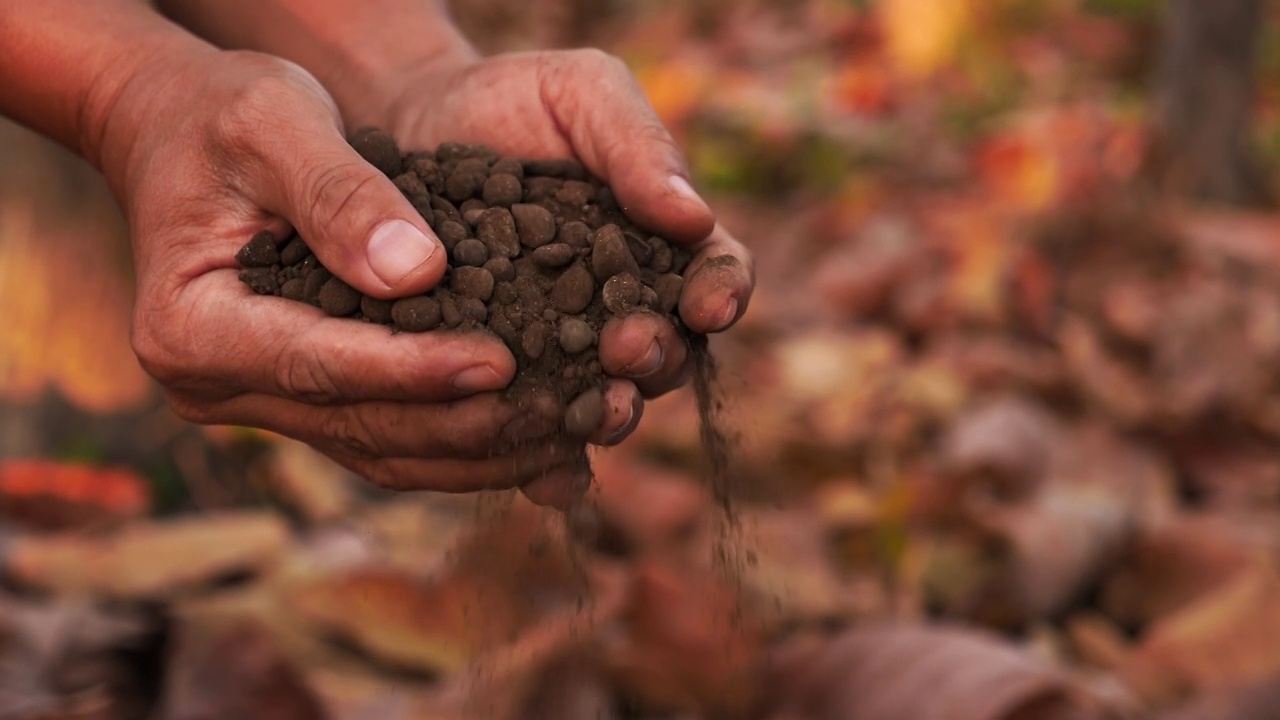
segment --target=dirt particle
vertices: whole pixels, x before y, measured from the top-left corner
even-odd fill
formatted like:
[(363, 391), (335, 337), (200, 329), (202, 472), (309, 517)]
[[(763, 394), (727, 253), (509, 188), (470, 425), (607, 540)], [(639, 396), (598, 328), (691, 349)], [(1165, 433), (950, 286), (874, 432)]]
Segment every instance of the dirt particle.
[(488, 247), (491, 257), (500, 257), (513, 258), (520, 254), (520, 242), (517, 235), (515, 222), (511, 212), (504, 208), (490, 208), (481, 214), (477, 227), (477, 237)]
[(635, 276), (629, 273), (612, 276), (605, 284), (602, 291), (604, 306), (615, 315), (624, 315), (633, 311), (640, 301), (640, 282)]
[(242, 247), (236, 256), (237, 261), (246, 268), (268, 268), (280, 262), (280, 255), (277, 249), (275, 236), (264, 230), (254, 235), (249, 243)]
[(489, 259), (483, 266), (494, 277), (495, 281), (504, 282), (508, 282), (515, 279), (515, 270), (514, 266), (508, 258), (502, 257)]
[(361, 298), (360, 305), (360, 310), (362, 314), (371, 321), (380, 324), (388, 324), (393, 321), (392, 312), (393, 301), (384, 300), (365, 295)]
[(595, 288), (595, 283), (590, 272), (582, 264), (574, 264), (557, 278), (551, 292), (551, 301), (557, 311), (567, 314), (576, 314), (582, 312), (590, 304)]
[(516, 176), (504, 173), (491, 175), (484, 184), (482, 193), (484, 202), (489, 205), (507, 207), (520, 203), (523, 198), (523, 188), (520, 181)]
[(523, 245), (532, 248), (538, 248), (552, 241), (555, 237), (557, 230), (554, 217), (549, 211), (539, 205), (527, 204), (512, 205), (511, 212), (514, 218), (520, 241)]
[(553, 243), (537, 248), (532, 254), (533, 263), (545, 268), (555, 268), (562, 267), (572, 261), (575, 255), (574, 249), (569, 245), (562, 243)]
[(272, 295), (277, 293), (279, 286), (275, 271), (270, 267), (251, 267), (242, 270), (239, 275), (240, 280), (248, 285), (256, 293), (260, 295)]
[(602, 227), (595, 233), (591, 257), (592, 271), (596, 279), (602, 283), (611, 277), (622, 273), (639, 274), (639, 268), (627, 245), (621, 229), (617, 225), (609, 224)]
[(451, 289), (464, 296), (484, 301), (488, 300), (494, 291), (495, 283), (493, 276), (487, 271), (479, 267), (462, 266), (455, 269), (450, 284)]
[(671, 313), (677, 307), (684, 283), (683, 277), (668, 273), (658, 277), (654, 287), (657, 298), (656, 310), (665, 313)]
[(453, 259), (457, 265), (479, 267), (484, 266), (489, 259), (489, 251), (486, 245), (477, 239), (473, 238), (467, 238), (457, 243), (453, 250)]
[(324, 284), (319, 293), (319, 301), (322, 310), (331, 316), (338, 317), (350, 315), (360, 308), (361, 296), (360, 292), (356, 290), (339, 278), (333, 277)]
[(305, 281), (299, 278), (293, 278), (280, 285), (280, 296), (291, 300), (304, 301), (305, 295)]
[(559, 343), (564, 352), (574, 355), (591, 347), (596, 342), (596, 335), (590, 324), (578, 318), (567, 318), (561, 323), (558, 338)]
[(438, 327), (442, 318), (440, 303), (431, 297), (423, 296), (417, 296), (398, 300), (393, 304), (391, 314), (396, 328), (406, 332), (425, 332)]
[(388, 177), (395, 177), (401, 173), (401, 152), (396, 142), (389, 134), (374, 128), (361, 128), (354, 133), (349, 140), (349, 144), (353, 147), (360, 156)]
[(279, 263), (287, 267), (297, 265), (304, 261), (310, 253), (309, 247), (299, 237), (294, 237), (286, 244), (279, 254)]

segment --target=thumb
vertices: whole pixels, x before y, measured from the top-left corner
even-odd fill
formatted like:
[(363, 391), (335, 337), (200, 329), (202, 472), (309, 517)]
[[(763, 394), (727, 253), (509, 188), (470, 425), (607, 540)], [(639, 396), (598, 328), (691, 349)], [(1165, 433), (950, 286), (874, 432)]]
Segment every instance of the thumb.
[[(688, 168), (682, 152), (655, 112), (627, 66), (617, 58), (595, 50), (556, 53), (556, 61), (577, 66), (548, 73), (541, 79), (546, 85), (544, 95), (552, 99), (548, 107), (561, 127), (569, 128), (568, 136), (576, 154), (593, 173), (607, 180), (626, 213), (647, 227), (680, 241), (698, 242), (710, 235), (715, 223), (712, 211), (690, 185)], [(564, 82), (568, 77), (591, 77), (593, 82)], [(577, 95), (591, 92), (590, 103)]]
[(428, 224), (388, 177), (363, 159), (334, 127), (319, 147), (295, 151), (282, 162), (276, 163), (275, 211), (287, 218), (326, 268), (359, 291), (380, 299), (391, 299), (423, 292), (435, 285), (445, 273), (447, 260), (445, 249)]

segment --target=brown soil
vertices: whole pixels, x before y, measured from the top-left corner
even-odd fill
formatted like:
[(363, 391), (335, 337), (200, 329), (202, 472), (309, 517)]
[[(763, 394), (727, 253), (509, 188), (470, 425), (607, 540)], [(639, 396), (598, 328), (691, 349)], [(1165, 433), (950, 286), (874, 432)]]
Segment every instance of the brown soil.
[[(507, 394), (520, 406), (546, 409), (549, 399), (563, 416), (565, 434), (584, 439), (602, 422), (604, 374), (597, 356), (597, 338), (608, 318), (640, 313), (658, 313), (683, 330), (675, 310), (683, 284), (681, 274), (690, 260), (688, 252), (640, 228), (624, 215), (609, 188), (573, 160), (520, 160), (501, 157), (484, 146), (445, 142), (434, 151), (402, 153), (390, 135), (368, 127), (355, 133), (349, 141), (362, 156), (389, 177), (435, 231), (449, 253), (449, 270), (437, 287), (424, 294), (388, 302), (363, 295), (323, 268), (301, 237), (276, 238), (266, 231), (255, 236), (236, 255), (243, 268), (239, 277), (257, 293), (307, 302), (334, 316), (388, 325), (398, 332), (483, 331), (500, 337), (517, 359), (518, 373)], [(721, 447), (711, 432), (708, 449)], [(705, 380), (705, 369), (700, 361), (699, 378)]]

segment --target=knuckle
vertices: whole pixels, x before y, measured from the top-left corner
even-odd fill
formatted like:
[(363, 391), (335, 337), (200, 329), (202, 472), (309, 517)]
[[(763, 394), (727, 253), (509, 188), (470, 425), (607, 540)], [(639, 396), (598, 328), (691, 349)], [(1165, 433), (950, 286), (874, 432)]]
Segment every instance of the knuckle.
[(375, 460), (383, 456), (381, 445), (377, 440), (371, 421), (363, 412), (346, 407), (342, 407), (325, 414), (319, 429), (320, 433), (328, 442), (341, 448), (344, 453), (363, 460)]
[(277, 387), (285, 394), (308, 404), (326, 404), (337, 402), (341, 395), (339, 385), (333, 373), (314, 356), (286, 350), (278, 359), (275, 370)]
[(163, 321), (146, 312), (137, 312), (134, 317), (130, 334), (131, 347), (144, 371), (163, 386), (174, 384), (182, 378), (184, 366), (180, 356), (166, 340), (162, 329), (164, 325)]

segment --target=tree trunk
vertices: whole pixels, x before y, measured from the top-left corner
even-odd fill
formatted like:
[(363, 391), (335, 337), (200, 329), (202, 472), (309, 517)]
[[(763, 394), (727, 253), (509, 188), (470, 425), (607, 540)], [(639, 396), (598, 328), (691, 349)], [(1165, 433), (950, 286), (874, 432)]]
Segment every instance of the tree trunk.
[(1270, 204), (1272, 198), (1265, 178), (1251, 154), (1250, 133), (1255, 94), (1255, 61), (1257, 41), (1263, 18), (1264, 0), (1170, 0), (1155, 92), (1159, 179), (1166, 190), (1199, 199), (1242, 205)]

